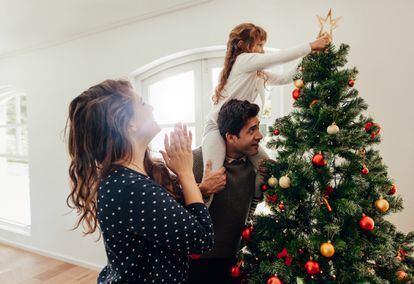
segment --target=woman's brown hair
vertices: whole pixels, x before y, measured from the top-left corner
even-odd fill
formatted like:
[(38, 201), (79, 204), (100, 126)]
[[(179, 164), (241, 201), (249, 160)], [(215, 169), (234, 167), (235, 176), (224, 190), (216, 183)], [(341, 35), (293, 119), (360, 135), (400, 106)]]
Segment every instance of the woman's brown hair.
[[(224, 65), (219, 77), (219, 83), (215, 90), (215, 93), (212, 98), (213, 101), (216, 105), (222, 97), (223, 99), (222, 92), (229, 76), (237, 56), (243, 53), (250, 53), (257, 42), (267, 40), (267, 35), (266, 31), (262, 28), (251, 23), (244, 23), (237, 26), (230, 32), (229, 37), (227, 44), (227, 49), (224, 61)], [(259, 75), (264, 75), (259, 72), (258, 76)]]
[[(78, 212), (79, 217), (74, 228), (78, 228), (82, 223), (86, 234), (90, 234), (95, 232), (98, 226), (97, 217), (97, 194), (100, 179), (105, 177), (109, 172), (121, 162), (130, 163), (132, 158), (133, 148), (128, 132), (128, 126), (134, 114), (134, 104), (137, 96), (128, 80), (107, 80), (90, 88), (71, 101), (69, 108), (69, 116), (65, 128), (68, 139), (68, 150), (71, 159), (69, 169), (69, 173), (71, 184), (71, 191), (67, 199), (67, 205)], [(150, 177), (172, 194), (175, 198), (179, 198), (179, 184), (176, 177), (172, 176), (162, 161), (156, 161), (151, 158), (149, 149), (146, 149), (144, 160), (145, 169)]]

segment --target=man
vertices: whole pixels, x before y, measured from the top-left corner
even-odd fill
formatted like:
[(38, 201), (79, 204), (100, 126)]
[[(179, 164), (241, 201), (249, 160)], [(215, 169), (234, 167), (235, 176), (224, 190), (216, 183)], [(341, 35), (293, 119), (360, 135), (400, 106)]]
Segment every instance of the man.
[[(247, 156), (257, 155), (259, 143), (263, 136), (259, 131), (258, 106), (247, 101), (241, 101), (233, 99), (223, 105), (218, 116), (218, 125), (220, 133), (226, 144), (226, 157), (224, 165), (227, 176), (224, 189), (223, 177), (225, 173), (223, 168), (213, 174), (208, 167), (199, 188), (206, 200), (210, 194), (215, 194), (209, 209), (215, 231), (214, 247), (211, 251), (201, 256), (193, 257), (190, 261), (190, 270), (189, 283), (193, 284), (212, 283), (240, 283), (240, 279), (231, 278), (230, 268), (236, 263), (236, 255), (239, 249), (241, 233), (248, 218), (253, 214), (258, 202), (262, 199), (262, 193), (256, 190), (255, 182), (256, 174), (253, 166)], [(203, 165), (201, 149), (199, 148), (194, 151), (194, 173), (197, 181), (201, 180), (203, 173)]]

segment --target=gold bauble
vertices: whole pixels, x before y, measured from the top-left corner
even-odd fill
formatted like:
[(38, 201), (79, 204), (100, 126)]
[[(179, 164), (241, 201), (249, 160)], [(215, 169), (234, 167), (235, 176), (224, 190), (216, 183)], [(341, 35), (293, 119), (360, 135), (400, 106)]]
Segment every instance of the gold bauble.
[(396, 276), (399, 281), (404, 281), (408, 275), (407, 274), (405, 271), (401, 270), (396, 272)]
[(335, 135), (336, 134), (340, 131), (339, 127), (335, 124), (335, 122), (333, 123), (329, 126), (327, 128), (327, 133), (331, 135)]
[(294, 81), (294, 84), (296, 88), (301, 89), (304, 87), (304, 83), (302, 79), (298, 79)]
[(274, 187), (276, 187), (278, 185), (278, 181), (277, 178), (276, 178), (273, 176), (271, 176), (268, 180), (267, 182), (269, 186)]
[(387, 212), (389, 208), (389, 204), (387, 200), (386, 200), (381, 197), (380, 196), (380, 200), (379, 198), (375, 203), (375, 206), (378, 211), (382, 213), (383, 213)]
[(333, 256), (335, 252), (335, 248), (334, 247), (329, 240), (328, 242), (324, 243), (320, 246), (320, 251), (323, 256), (327, 257), (331, 257)]
[(290, 178), (286, 175), (284, 176), (282, 176), (279, 180), (279, 186), (284, 189), (286, 189), (290, 187), (291, 183), (291, 182)]

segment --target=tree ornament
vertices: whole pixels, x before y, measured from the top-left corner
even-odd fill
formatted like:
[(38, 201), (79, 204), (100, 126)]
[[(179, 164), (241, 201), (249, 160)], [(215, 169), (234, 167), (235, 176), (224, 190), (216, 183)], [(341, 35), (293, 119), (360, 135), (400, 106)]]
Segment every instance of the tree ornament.
[(371, 231), (373, 230), (375, 225), (374, 220), (370, 217), (369, 217), (364, 214), (363, 213), (363, 217), (359, 220), (359, 224), (360, 228), (366, 231)]
[(361, 172), (363, 175), (368, 175), (369, 173), (369, 169), (365, 166), (367, 165), (363, 165), (363, 169), (362, 167)]
[(236, 265), (234, 265), (233, 267), (232, 265), (231, 271), (231, 275), (233, 278), (237, 278), (240, 277), (241, 273), (241, 271), (240, 266)]
[(267, 281), (267, 284), (282, 284), (282, 281), (275, 275), (270, 277), (269, 277)]
[(336, 135), (340, 130), (338, 126), (337, 126), (335, 122), (334, 122), (329, 126), (327, 128), (327, 133), (330, 135)]
[(269, 186), (274, 187), (276, 187), (278, 185), (278, 181), (277, 178), (276, 178), (273, 176), (271, 176), (268, 180), (268, 182), (267, 182)]
[(388, 201), (381, 196), (375, 203), (375, 206), (378, 211), (382, 213), (383, 213), (387, 212), (389, 208), (389, 204)]
[(278, 206), (278, 208), (282, 211), (284, 211), (285, 207), (284, 203), (282, 202), (284, 201), (281, 201)]
[(314, 275), (320, 273), (320, 268), (318, 262), (311, 260), (310, 260), (306, 262), (305, 265), (306, 272), (310, 275)]
[(318, 167), (322, 167), (327, 165), (327, 163), (324, 158), (323, 154), (320, 152), (316, 154), (315, 154), (312, 159), (312, 161), (313, 165)]
[(304, 87), (304, 83), (302, 79), (298, 79), (294, 81), (294, 84), (296, 88), (301, 89)]
[(319, 100), (316, 99), (312, 100), (312, 101), (309, 106), (310, 108), (314, 106), (314, 105), (318, 103), (318, 101)]
[(396, 185), (394, 184), (393, 183), (388, 193), (388, 195), (394, 195), (396, 193), (397, 189)]
[(351, 79), (348, 81), (348, 86), (351, 87), (353, 87), (355, 84), (355, 80)]
[(291, 186), (291, 182), (290, 178), (286, 175), (284, 176), (282, 176), (279, 180), (279, 186), (284, 189), (286, 189), (290, 187)]
[(405, 271), (401, 270), (396, 272), (396, 276), (399, 281), (403, 281), (407, 278), (408, 274)]
[(280, 132), (278, 129), (274, 129), (273, 131), (273, 135), (278, 136)]
[(245, 241), (251, 240), (250, 239), (253, 229), (253, 227), (251, 226), (249, 226), (245, 228), (244, 229), (242, 233), (242, 239)]
[(262, 184), (261, 187), (261, 191), (264, 192), (268, 190), (268, 185), (266, 184)]
[(330, 196), (333, 192), (334, 190), (332, 186), (328, 185), (327, 187), (326, 185), (325, 192), (325, 196)]
[(364, 128), (366, 132), (368, 132), (374, 124), (372, 121), (368, 121), (370, 122), (365, 123)]
[(323, 243), (320, 247), (320, 251), (323, 256), (328, 257), (332, 257), (334, 255), (335, 251), (334, 247), (331, 243), (331, 241), (330, 241)]
[(301, 94), (301, 89), (299, 89), (297, 88), (293, 90), (292, 95), (292, 96), (294, 100), (298, 100)]
[(275, 194), (271, 195), (267, 195), (266, 197), (266, 200), (267, 202), (272, 204), (276, 203), (277, 199), (277, 195)]

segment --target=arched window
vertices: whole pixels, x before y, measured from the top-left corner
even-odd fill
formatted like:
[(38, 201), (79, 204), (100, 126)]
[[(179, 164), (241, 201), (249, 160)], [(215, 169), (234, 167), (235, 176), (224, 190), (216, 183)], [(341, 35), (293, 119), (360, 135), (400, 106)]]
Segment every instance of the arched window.
[(28, 167), (28, 142), (27, 119), (27, 100), (24, 92), (8, 86), (0, 87), (0, 226), (9, 229), (27, 232), (30, 226), (29, 172)]
[[(154, 117), (162, 129), (161, 133), (152, 141), (151, 148), (156, 152), (163, 147), (163, 141), (164, 133), (169, 132), (178, 121), (188, 124), (194, 135), (193, 147), (201, 144), (204, 123), (211, 106), (211, 98), (218, 81), (219, 75), (222, 68), (225, 52), (225, 46), (215, 46), (213, 47), (195, 49), (173, 54), (155, 61), (135, 71), (132, 75), (133, 81), (144, 100), (154, 107)], [(267, 126), (283, 113), (283, 104), (280, 87), (268, 88), (261, 119), (261, 128), (264, 134), (267, 130)], [(272, 70), (280, 72), (281, 66)], [(276, 51), (269, 47), (268, 51)], [(256, 102), (261, 105), (260, 101)]]

